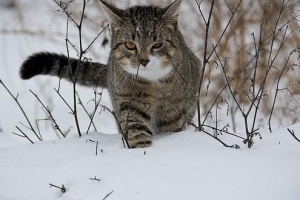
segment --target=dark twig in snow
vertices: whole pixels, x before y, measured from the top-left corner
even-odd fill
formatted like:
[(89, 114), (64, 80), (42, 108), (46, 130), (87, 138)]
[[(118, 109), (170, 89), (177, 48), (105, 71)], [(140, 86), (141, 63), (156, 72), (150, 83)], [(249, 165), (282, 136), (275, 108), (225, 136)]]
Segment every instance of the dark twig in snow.
[(112, 191), (106, 195), (103, 199), (104, 200), (108, 198), (114, 191)]
[(62, 186), (61, 187), (54, 185), (50, 183), (49, 182), (50, 187), (54, 187), (60, 189), (62, 193), (65, 193), (66, 191), (66, 189), (62, 183)]
[(292, 136), (293, 136), (296, 141), (300, 142), (300, 139), (295, 135), (294, 130), (290, 130), (288, 127), (287, 129)]
[(90, 180), (99, 181), (101, 180), (95, 176), (94, 178), (89, 178)]
[[(98, 153), (98, 146), (99, 142), (98, 141), (94, 141), (90, 139), (88, 141), (95, 143), (96, 143), (96, 152), (95, 154), (97, 157)], [(103, 153), (103, 150), (100, 151)]]

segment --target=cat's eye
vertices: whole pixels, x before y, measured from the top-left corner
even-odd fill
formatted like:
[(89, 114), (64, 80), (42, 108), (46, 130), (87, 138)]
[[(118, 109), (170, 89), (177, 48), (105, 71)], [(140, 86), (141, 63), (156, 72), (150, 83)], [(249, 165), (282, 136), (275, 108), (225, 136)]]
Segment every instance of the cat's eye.
[(162, 47), (163, 45), (163, 43), (161, 42), (157, 42), (159, 43), (154, 43), (156, 44), (152, 45), (152, 49), (158, 49)]
[(136, 48), (136, 44), (133, 42), (125, 42), (125, 47), (130, 50), (135, 50)]

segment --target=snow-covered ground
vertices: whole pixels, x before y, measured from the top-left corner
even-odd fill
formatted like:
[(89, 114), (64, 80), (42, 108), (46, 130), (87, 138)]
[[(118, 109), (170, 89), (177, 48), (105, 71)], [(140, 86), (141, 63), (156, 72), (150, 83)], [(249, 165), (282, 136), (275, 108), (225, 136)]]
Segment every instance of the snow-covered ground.
[[(222, 147), (208, 136), (190, 130), (184, 132), (154, 137), (154, 146), (147, 149), (136, 149), (132, 150), (124, 149), (119, 135), (110, 135), (99, 133), (92, 133), (82, 138), (72, 137), (67, 139), (46, 141), (9, 148), (0, 148), (0, 199), (26, 200), (75, 199), (89, 200), (98, 199), (103, 199), (109, 192), (114, 191), (107, 199), (115, 200), (126, 199), (134, 200), (173, 199), (199, 199), (216, 200), (220, 199), (229, 200), (235, 199), (252, 200), (295, 200), (300, 199), (300, 171), (300, 145), (282, 129), (272, 134), (265, 134), (264, 139), (258, 141), (253, 149), (243, 148), (239, 150)], [(50, 183), (59, 186), (64, 185), (66, 192), (62, 193), (59, 188), (49, 187)], [(99, 144), (96, 156), (96, 140)], [(101, 180), (90, 180), (95, 177)], [(298, 124), (294, 129), (299, 129)]]
[[(37, 93), (43, 102), (52, 109), (54, 116), (62, 130), (66, 131), (71, 127), (68, 137), (64, 139), (58, 139), (49, 122), (44, 120), (38, 122), (44, 141), (36, 141), (35, 137), (18, 122), (26, 123), (25, 119), (17, 105), (0, 84), (0, 200), (50, 200), (54, 199), (77, 200), (92, 200), (97, 199), (118, 200), (122, 199), (141, 200), (189, 199), (194, 200), (230, 200), (296, 200), (300, 199), (300, 144), (288, 132), (286, 128), (279, 129), (270, 134), (267, 130), (260, 130), (261, 140), (256, 136), (254, 147), (249, 150), (240, 139), (225, 135), (219, 137), (228, 144), (238, 144), (242, 149), (226, 148), (209, 136), (201, 132), (197, 132), (191, 127), (186, 131), (172, 134), (158, 135), (154, 137), (153, 147), (145, 149), (125, 149), (111, 114), (103, 110), (98, 110), (95, 120), (97, 132), (92, 132), (80, 138), (77, 136), (73, 118), (69, 113), (68, 108), (53, 90), (58, 86), (57, 78), (37, 77), (28, 81), (21, 81), (18, 75), (18, 69), (24, 59), (32, 53), (40, 51), (50, 51), (60, 53), (66, 53), (66, 48), (64, 43), (66, 24), (62, 14), (57, 12), (58, 6), (52, 1), (41, 1), (19, 0), (14, 8), (0, 8), (1, 25), (0, 40), (0, 78), (18, 98), (31, 121), (35, 125), (34, 119), (45, 119), (45, 113), (36, 99), (29, 91), (30, 89)], [(93, 102), (89, 101), (94, 98), (93, 89), (78, 87), (78, 91), (83, 102), (89, 111), (93, 110)], [(101, 37), (94, 47), (94, 51), (102, 51), (99, 57), (91, 56), (97, 61), (106, 61), (108, 49), (101, 47)], [(72, 93), (70, 83), (62, 81), (61, 91), (66, 100), (72, 103)], [(12, 132), (19, 133), (15, 126), (21, 127), (36, 143), (30, 144), (26, 139), (15, 136)], [(90, 121), (82, 109), (79, 109), (80, 124), (84, 133)], [(111, 108), (107, 91), (103, 91), (101, 103)], [(290, 127), (299, 138), (300, 123)], [(44, 30), (48, 32), (32, 36), (30, 31)], [(50, 184), (60, 187), (64, 185), (65, 193)], [(23, 30), (22, 34), (15, 30)], [(91, 34), (95, 35), (100, 29)]]

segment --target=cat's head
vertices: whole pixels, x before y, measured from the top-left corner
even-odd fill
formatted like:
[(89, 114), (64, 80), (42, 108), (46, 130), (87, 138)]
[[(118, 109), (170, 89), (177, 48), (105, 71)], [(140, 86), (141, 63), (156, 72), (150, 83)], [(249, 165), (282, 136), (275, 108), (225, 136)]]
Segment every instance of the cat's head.
[(110, 28), (112, 36), (112, 54), (120, 64), (128, 73), (135, 74), (151, 81), (157, 81), (167, 76), (172, 71), (173, 67), (172, 59), (173, 59), (177, 50), (178, 31), (177, 26), (178, 17), (181, 0), (177, 0), (165, 8), (161, 8), (152, 6), (136, 6), (123, 10), (115, 7), (101, 0), (103, 9), (110, 22)]

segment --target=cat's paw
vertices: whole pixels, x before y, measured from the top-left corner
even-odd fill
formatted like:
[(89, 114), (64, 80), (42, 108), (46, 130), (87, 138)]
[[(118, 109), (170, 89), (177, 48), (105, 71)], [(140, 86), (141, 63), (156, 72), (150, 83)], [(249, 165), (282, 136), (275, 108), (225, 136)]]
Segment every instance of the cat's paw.
[(127, 135), (127, 141), (130, 149), (131, 148), (146, 148), (151, 146), (152, 144), (152, 135), (146, 132), (138, 132), (132, 131), (134, 132), (128, 132)]

